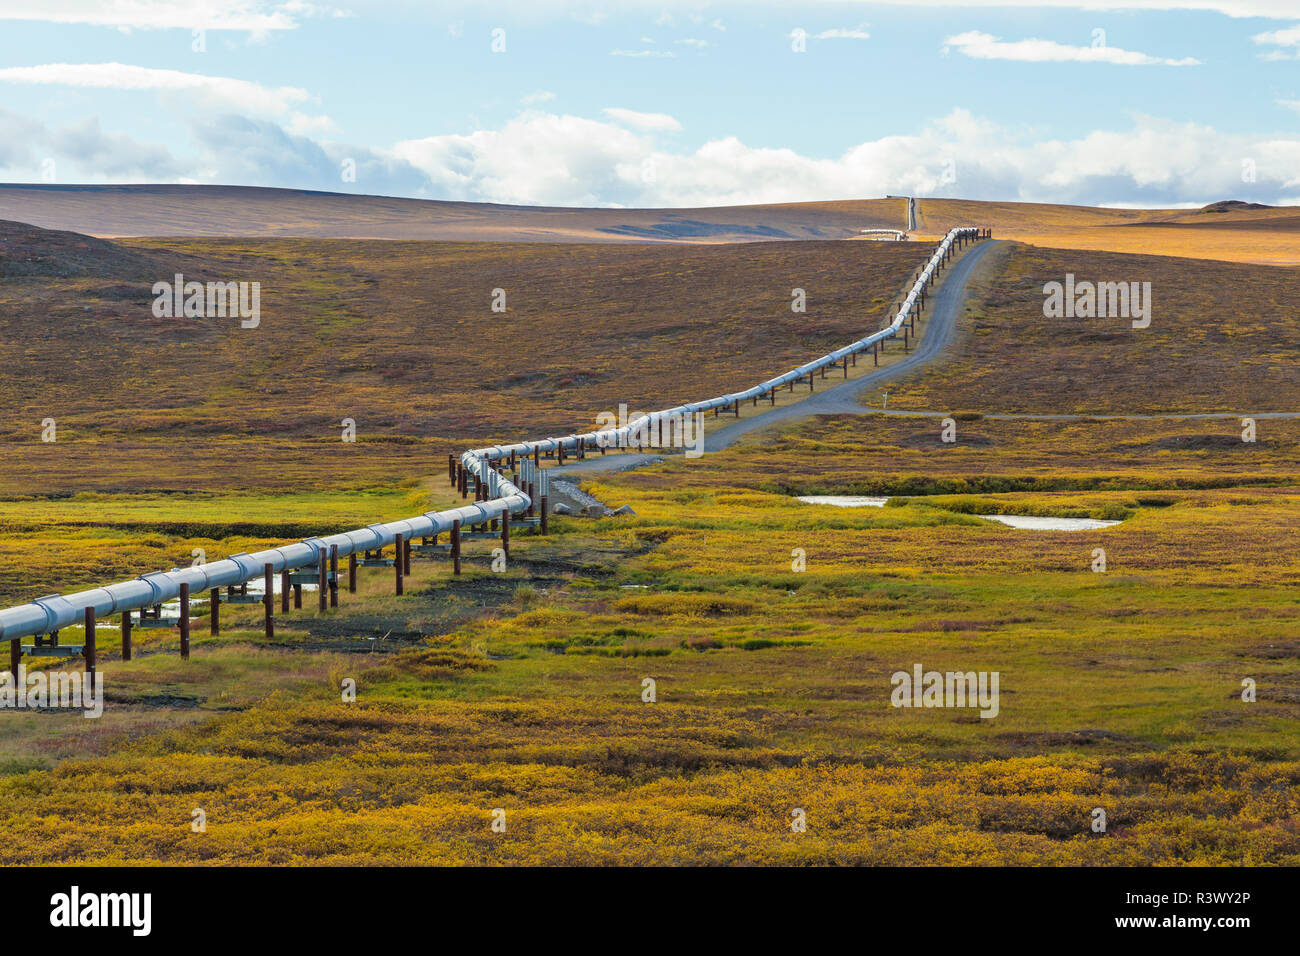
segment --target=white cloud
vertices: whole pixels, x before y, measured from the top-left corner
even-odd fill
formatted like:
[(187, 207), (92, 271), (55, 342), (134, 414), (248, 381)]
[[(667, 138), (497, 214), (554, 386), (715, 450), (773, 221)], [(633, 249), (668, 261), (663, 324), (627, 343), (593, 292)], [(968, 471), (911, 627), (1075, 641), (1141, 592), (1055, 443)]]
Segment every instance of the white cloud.
[(945, 53), (950, 47), (971, 58), (1038, 62), (1063, 63), (1067, 62), (1181, 66), (1199, 65), (1200, 61), (1193, 58), (1172, 59), (1155, 57), (1142, 53), (1109, 46), (1071, 46), (1047, 40), (1031, 39), (1009, 42), (981, 31), (970, 31), (944, 39)]
[(556, 93), (546, 90), (540, 90), (532, 93), (528, 94), (521, 98), (521, 102), (525, 105), (533, 105), (550, 101), (555, 99)]
[(327, 135), (337, 132), (337, 124), (329, 117), (324, 115), (312, 116), (294, 112), (290, 117), (287, 126), (288, 130), (295, 135), (306, 136), (320, 136)]
[[(464, 136), (435, 136), (398, 145), (391, 154), (419, 169), (450, 198), (556, 205), (688, 206), (845, 199), (896, 193), (991, 199), (1096, 204), (1117, 202), (1162, 207), (1233, 197), (1273, 201), (1300, 188), (1300, 137), (1272, 139), (1223, 133), (1206, 126), (1136, 116), (1127, 129), (1095, 131), (1070, 140), (1023, 141), (1015, 132), (958, 109), (912, 133), (867, 141), (833, 158), (808, 157), (789, 149), (754, 148), (733, 137), (709, 141), (690, 153), (661, 148), (646, 133), (578, 117), (531, 114), (496, 129)], [(1243, 196), (1242, 159), (1254, 159), (1258, 180)], [(945, 181), (949, 168), (956, 168), (956, 182)]]
[(685, 38), (674, 41), (679, 44), (686, 45), (698, 48), (709, 47), (709, 42), (703, 39), (691, 38)]
[(20, 20), (146, 29), (176, 28), (245, 31), (256, 33), (296, 28), (300, 19), (313, 16), (341, 16), (343, 11), (296, 0), (274, 4), (257, 0), (123, 0), (0, 0), (0, 20)]
[[(1297, 13), (1295, 0), (871, 0), (878, 5), (905, 6), (916, 12), (930, 9), (1066, 9), (1090, 11), (1211, 11), (1234, 17), (1257, 17), (1292, 20)], [(671, 26), (676, 22), (675, 12), (683, 18), (700, 19), (697, 12), (701, 0), (620, 0), (619, 9), (623, 13), (639, 12), (657, 17), (656, 24)], [(493, 8), (524, 12), (537, 16), (558, 16), (590, 7), (592, 0), (498, 0)], [(744, 6), (749, 11), (764, 8), (787, 13), (797, 13), (800, 7), (792, 0), (750, 0)], [(864, 0), (827, 0), (826, 6), (838, 5), (847, 8), (862, 8)], [(441, 6), (456, 6), (454, 0), (444, 0)]]
[(1288, 46), (1300, 46), (1300, 25), (1289, 28), (1261, 33), (1251, 37), (1256, 44), (1266, 44)]
[(176, 180), (188, 170), (186, 164), (177, 160), (165, 146), (138, 142), (123, 134), (103, 132), (97, 118), (89, 118), (54, 130), (34, 119), (0, 108), (0, 177), (9, 182), (41, 182), (50, 174), (59, 182), (164, 182)]
[(610, 51), (610, 56), (639, 57), (651, 57), (672, 58), (676, 56), (672, 51), (645, 50), (631, 50), (615, 49)]
[[(528, 110), (496, 129), (404, 140), (385, 150), (318, 140), (294, 131), (294, 122), (225, 115), (189, 119), (193, 150), (172, 134), (165, 148), (101, 130), (93, 119), (51, 131), (40, 121), (0, 109), (0, 180), (40, 181), (43, 161), (54, 160), (60, 182), (207, 182), (358, 191), (430, 198), (566, 206), (681, 207), (862, 198), (890, 193), (1041, 202), (1170, 207), (1234, 198), (1276, 203), (1300, 193), (1300, 135), (1256, 136), (1219, 131), (1209, 126), (1137, 115), (1118, 128), (1096, 130), (1070, 139), (1035, 139), (1021, 128), (1007, 128), (958, 108), (907, 133), (865, 141), (833, 157), (807, 156), (788, 148), (756, 148), (733, 136), (711, 140), (694, 149), (683, 149), (657, 135), (672, 119), (613, 108), (602, 120)], [(345, 158), (357, 165), (357, 183), (344, 187), (338, 173)], [(1253, 164), (1257, 182), (1243, 185), (1241, 174), (1246, 160)], [(637, 126), (625, 120), (656, 117)]]
[(1267, 61), (1278, 61), (1300, 58), (1300, 25), (1289, 28), (1261, 33), (1251, 37), (1256, 44), (1287, 48), (1292, 49), (1273, 49), (1260, 54), (1261, 58)]
[(288, 113), (297, 104), (314, 100), (306, 90), (292, 87), (271, 88), (250, 81), (129, 65), (112, 62), (95, 64), (46, 64), (37, 66), (0, 68), (0, 82), (97, 88), (124, 91), (186, 92), (198, 95), (214, 105), (227, 109), (234, 108), (261, 115), (280, 115)]
[(856, 28), (835, 28), (822, 31), (811, 38), (815, 39), (869, 39), (870, 34), (862, 27), (860, 26)]
[(573, 205), (603, 205), (619, 203), (618, 197), (629, 193), (623, 184), (635, 175), (628, 163), (640, 164), (647, 150), (640, 137), (616, 125), (570, 116), (531, 114), (514, 119), (498, 130), (481, 130), (468, 135), (447, 134), (399, 142), (389, 155), (426, 175), (432, 194), (448, 198), (515, 203), (559, 203)]
[(611, 118), (623, 125), (645, 130), (665, 130), (674, 131), (683, 129), (681, 125), (675, 118), (667, 114), (639, 112), (621, 108), (606, 108), (602, 111)]

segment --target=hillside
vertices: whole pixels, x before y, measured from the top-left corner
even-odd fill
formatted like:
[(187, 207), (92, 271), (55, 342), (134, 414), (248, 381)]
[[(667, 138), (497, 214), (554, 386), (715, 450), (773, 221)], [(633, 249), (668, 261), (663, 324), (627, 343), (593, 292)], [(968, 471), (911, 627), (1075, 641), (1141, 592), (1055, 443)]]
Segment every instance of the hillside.
[(70, 230), (105, 237), (187, 236), (192, 237), (295, 237), (472, 241), (611, 242), (740, 242), (801, 239), (841, 239), (857, 235), (862, 228), (902, 228), (905, 215), (905, 201), (880, 199), (830, 203), (809, 203), (687, 209), (636, 209), (537, 207), (423, 200), (271, 188), (175, 185), (8, 185), (0, 185), (0, 219), (20, 220), (51, 229)]
[(1212, 203), (1197, 209), (1129, 209), (947, 199), (925, 199), (918, 202), (921, 232), (937, 235), (955, 226), (980, 225), (991, 227), (996, 237), (1020, 240), (1035, 245), (1054, 248), (1160, 255), (1270, 265), (1300, 265), (1300, 210), (1295, 207), (1270, 207), (1231, 201)]
[[(65, 474), (72, 489), (251, 485), (264, 468), (277, 483), (307, 473), (319, 482), (318, 455), (339, 453), (340, 421), (354, 419), (360, 441), (327, 480), (371, 473), (361, 459), (397, 454), (401, 442), (453, 439), (461, 443), (570, 432), (606, 410), (656, 408), (750, 385), (877, 329), (905, 281), (928, 253), (929, 244), (820, 242), (702, 245), (390, 242), (309, 239), (105, 241), (10, 226), (25, 239), (10, 249), (14, 260), (39, 260), (45, 274), (8, 276), (0, 285), (0, 362), (7, 370), (0, 403), (0, 471), (17, 487), (49, 487)], [(172, 280), (176, 271), (190, 277), (260, 283), (260, 325), (244, 329), (237, 318), (157, 318), (153, 313), (152, 283)], [(193, 452), (135, 447), (127, 454), (83, 461), (71, 442), (199, 442)], [(231, 455), (250, 459), (223, 474), (212, 445), (229, 440)], [(45, 418), (58, 421), (59, 445), (31, 444)], [(807, 312), (791, 312), (791, 289), (807, 292)], [(504, 290), (506, 312), (491, 311), (494, 289)], [(308, 454), (294, 442), (324, 443), (326, 451)], [(267, 440), (271, 447), (250, 455), (251, 440)]]

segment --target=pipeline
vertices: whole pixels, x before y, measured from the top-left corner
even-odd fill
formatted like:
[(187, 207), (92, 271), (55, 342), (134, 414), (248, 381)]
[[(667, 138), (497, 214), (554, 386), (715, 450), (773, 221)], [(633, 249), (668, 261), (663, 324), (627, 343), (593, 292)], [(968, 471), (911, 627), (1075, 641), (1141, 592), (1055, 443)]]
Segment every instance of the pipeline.
[(497, 461), (573, 451), (580, 455), (587, 448), (627, 447), (629, 438), (642, 435), (660, 423), (765, 396), (783, 386), (811, 378), (816, 372), (897, 335), (914, 310), (926, 286), (957, 245), (990, 237), (989, 230), (961, 226), (948, 232), (914, 282), (892, 322), (882, 330), (747, 390), (643, 415), (620, 428), (465, 451), (459, 459), (467, 474), (486, 485), (486, 499), (471, 505), (381, 524), (250, 554), (241, 553), (222, 560), (186, 568), (146, 573), (136, 579), (65, 596), (52, 595), (0, 611), (0, 641), (47, 634), (80, 622), (89, 607), (100, 620), (112, 614), (154, 607), (178, 598), (183, 584), (192, 593), (240, 585), (263, 576), (267, 564), (275, 573), (316, 566), (335, 546), (340, 557), (393, 545), (400, 534), (405, 542), (450, 531), (455, 524), (465, 528), (495, 520), (504, 513), (519, 514), (529, 510), (532, 499), (494, 466)]

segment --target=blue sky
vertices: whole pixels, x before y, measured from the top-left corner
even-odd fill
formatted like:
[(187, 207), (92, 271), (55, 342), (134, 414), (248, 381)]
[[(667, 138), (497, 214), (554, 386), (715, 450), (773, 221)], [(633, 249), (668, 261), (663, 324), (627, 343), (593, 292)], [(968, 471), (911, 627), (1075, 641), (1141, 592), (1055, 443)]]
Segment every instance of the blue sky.
[(294, 187), (448, 199), (565, 205), (686, 205), (854, 198), (894, 193), (1130, 205), (1193, 205), (1230, 197), (1300, 203), (1300, 0), (1135, 0), (1104, 10), (1069, 0), (910, 3), (652, 2), (361, 3), (349, 5), (251, 0), (45, 0), (28, 3), (0, 0), (0, 180), (37, 182), (195, 182)]

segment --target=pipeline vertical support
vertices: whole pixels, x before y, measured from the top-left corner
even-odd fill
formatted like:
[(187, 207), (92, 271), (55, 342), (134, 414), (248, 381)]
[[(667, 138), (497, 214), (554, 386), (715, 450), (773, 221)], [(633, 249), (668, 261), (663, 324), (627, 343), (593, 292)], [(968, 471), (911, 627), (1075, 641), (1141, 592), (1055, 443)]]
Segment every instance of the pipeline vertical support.
[(348, 557), (349, 593), (356, 593), (357, 587), (357, 558), (355, 553), (351, 553)]
[(209, 596), (210, 604), (210, 635), (217, 636), (220, 632), (220, 605), (221, 601), (219, 589), (212, 589)]
[(268, 562), (264, 564), (264, 600), (265, 636), (269, 639), (274, 638), (274, 568), (272, 563)]
[(88, 606), (84, 610), (84, 623), (85, 637), (83, 649), (84, 666), (87, 675), (94, 675), (96, 670), (96, 615), (93, 607)]
[(404, 565), (404, 538), (401, 533), (397, 533), (395, 545), (395, 558), (394, 562), (395, 574), (395, 595), (402, 596), (404, 592), (404, 583), (403, 579)]
[(411, 542), (408, 537), (403, 544), (403, 572), (405, 576), (411, 576), (411, 555), (412, 547)]
[(504, 555), (509, 560), (510, 552), (510, 514), (508, 508), (501, 513), (501, 542)]
[(317, 548), (317, 555), (318, 611), (323, 613), (327, 610), (328, 602), (328, 581), (327, 554), (324, 548)]
[(123, 612), (121, 626), (121, 631), (122, 661), (129, 662), (132, 658), (132, 618), (130, 610)]
[(290, 593), (291, 587), (289, 570), (287, 569), (281, 571), (280, 580), (281, 613), (287, 615), (290, 609)]
[(544, 535), (548, 534), (548, 526), (549, 506), (548, 495), (543, 494), (541, 498), (540, 524), (541, 534)]
[(10, 641), (10, 668), (13, 679), (16, 685), (18, 678), (18, 673), (21, 662), (22, 648), (21, 643), (21, 639), (15, 638)]
[(190, 626), (190, 596), (188, 583), (180, 583), (180, 617), (179, 621), (180, 639), (180, 650), (181, 658), (187, 660), (189, 656)]
[(461, 575), (461, 527), (459, 519), (453, 521), (451, 532), (451, 553), (453, 564), (453, 575)]
[(302, 602), (303, 589), (301, 581), (297, 581), (293, 584), (294, 598), (294, 603), (293, 605), (295, 610), (302, 610)]
[(338, 545), (330, 545), (329, 603), (331, 608), (339, 607), (338, 571), (339, 567), (338, 558)]

